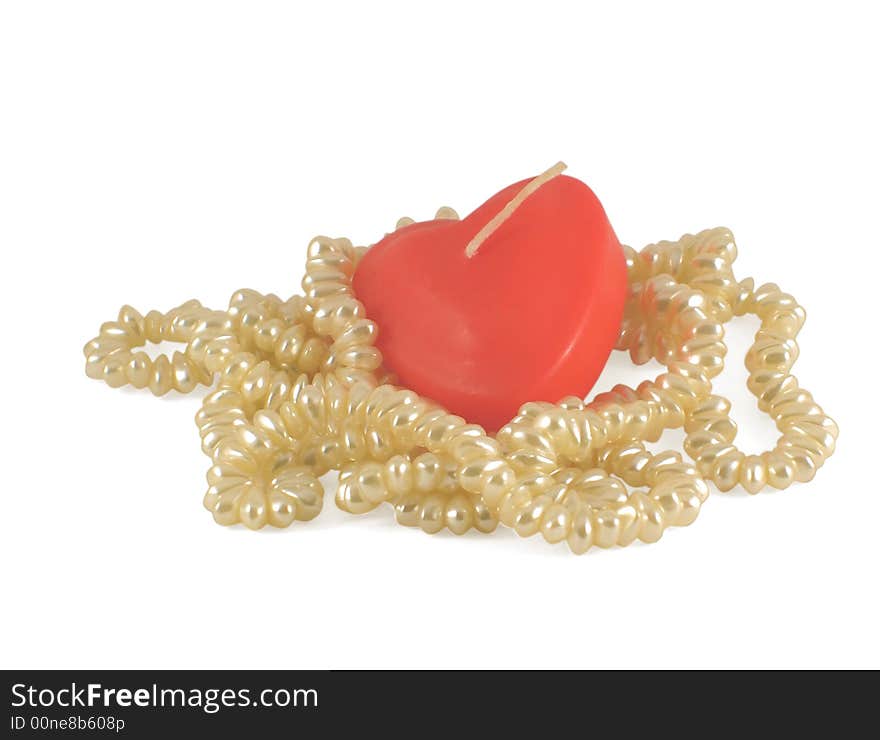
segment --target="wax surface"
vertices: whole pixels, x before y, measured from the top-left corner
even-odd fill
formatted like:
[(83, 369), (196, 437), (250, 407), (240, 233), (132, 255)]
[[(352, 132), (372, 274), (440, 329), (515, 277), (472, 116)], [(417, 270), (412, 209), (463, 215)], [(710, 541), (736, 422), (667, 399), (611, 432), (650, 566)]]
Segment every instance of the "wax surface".
[(454, 413), (493, 432), (512, 418), (525, 401), (557, 401), (568, 395), (585, 396), (596, 381), (618, 336), (628, 284), (623, 252), (598, 198), (581, 180), (559, 175), (536, 190), (468, 259), (464, 249), (474, 235), (530, 181), (525, 179), (501, 191), (461, 221), (435, 220), (412, 224), (386, 236), (366, 253), (354, 274), (353, 290), (379, 328), (378, 345), (389, 368), (398, 375), (400, 384), (432, 399)]

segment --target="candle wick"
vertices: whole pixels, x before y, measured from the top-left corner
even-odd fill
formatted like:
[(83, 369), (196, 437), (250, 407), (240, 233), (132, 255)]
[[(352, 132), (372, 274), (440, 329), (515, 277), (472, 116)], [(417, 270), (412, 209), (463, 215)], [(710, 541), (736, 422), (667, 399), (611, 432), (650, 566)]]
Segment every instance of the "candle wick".
[(468, 258), (472, 258), (477, 252), (481, 245), (505, 222), (526, 199), (541, 187), (566, 169), (567, 165), (561, 161), (530, 181), (507, 203), (505, 207), (490, 220), (471, 240), (466, 247), (465, 253)]

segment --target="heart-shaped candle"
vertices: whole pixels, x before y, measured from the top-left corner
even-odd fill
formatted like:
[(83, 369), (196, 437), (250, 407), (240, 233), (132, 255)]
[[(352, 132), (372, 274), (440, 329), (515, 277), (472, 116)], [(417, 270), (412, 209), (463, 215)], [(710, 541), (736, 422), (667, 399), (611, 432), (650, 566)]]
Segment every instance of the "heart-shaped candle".
[(537, 178), (521, 181), (503, 189), (462, 220), (440, 219), (408, 225), (385, 237), (366, 253), (354, 274), (353, 290), (379, 328), (378, 347), (400, 384), (432, 399), (454, 413), (493, 432), (512, 418), (527, 400), (555, 402), (567, 395), (585, 396), (596, 381), (617, 338), (627, 290), (627, 278), (623, 252), (599, 200), (584, 182), (558, 174), (565, 166), (560, 164)]

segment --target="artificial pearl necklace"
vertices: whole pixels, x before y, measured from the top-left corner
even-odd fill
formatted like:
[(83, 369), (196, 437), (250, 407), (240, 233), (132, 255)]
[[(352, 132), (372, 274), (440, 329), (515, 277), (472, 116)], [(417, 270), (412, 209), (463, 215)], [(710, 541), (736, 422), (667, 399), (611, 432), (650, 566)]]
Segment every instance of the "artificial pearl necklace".
[[(726, 492), (740, 484), (750, 493), (810, 480), (834, 449), (838, 428), (789, 372), (799, 353), (795, 338), (806, 316), (793, 297), (771, 283), (755, 288), (751, 278), (737, 282), (732, 271), (737, 249), (730, 231), (718, 228), (647, 246), (639, 252), (624, 246), (630, 288), (617, 348), (628, 350), (636, 365), (655, 357), (668, 371), (634, 389), (621, 385), (587, 403), (578, 398), (528, 403), (494, 436), (396, 385), (374, 344), (377, 329), (351, 291), (352, 274), (365, 250), (345, 239), (315, 238), (309, 247), (302, 295), (286, 300), (244, 289), (233, 294), (227, 311), (210, 310), (193, 299), (164, 314), (152, 310), (144, 316), (127, 305), (84, 348), (87, 375), (114, 386), (148, 387), (156, 396), (217, 384), (196, 415), (204, 452), (212, 459), (204, 503), (219, 524), (283, 527), (318, 516), (324, 499), (320, 476), (339, 470), (336, 506), (357, 515), (389, 502), (399, 523), (434, 533), (446, 528), (457, 534), (493, 531), (499, 522), (526, 537), (540, 532), (549, 543), (565, 541), (574, 552), (659, 539), (666, 527), (691, 524), (709, 493), (707, 479)], [(725, 354), (723, 323), (750, 312), (762, 322), (746, 358), (749, 389), (782, 432), (774, 450), (746, 456), (733, 445), (736, 432), (728, 400), (713, 394), (711, 380), (722, 371)], [(651, 454), (643, 443), (657, 441), (665, 429), (682, 427), (687, 431), (684, 447), (693, 464), (674, 451)], [(185, 350), (153, 360), (137, 347), (162, 341), (181, 342)], [(441, 208), (436, 218), (459, 218), (451, 208)]]

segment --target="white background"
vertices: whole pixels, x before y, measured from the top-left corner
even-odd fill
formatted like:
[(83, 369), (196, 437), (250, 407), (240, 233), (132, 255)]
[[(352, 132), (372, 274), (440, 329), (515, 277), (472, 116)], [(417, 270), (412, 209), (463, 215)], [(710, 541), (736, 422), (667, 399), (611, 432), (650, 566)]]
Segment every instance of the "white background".
[[(877, 574), (880, 507), (877, 472), (878, 144), (876, 17), (871, 2), (787, 3), (458, 3), (197, 3), (5, 2), (0, 11), (0, 243), (3, 307), (2, 497), (0, 651), (2, 667), (879, 667)], [(712, 495), (693, 527), (668, 531), (659, 544), (575, 555), (511, 533), (431, 536), (395, 525), (389, 507), (359, 518), (337, 512), (328, 491), (324, 513), (312, 523), (261, 534), (216, 526), (201, 504), (206, 466), (192, 420), (199, 396), (158, 400), (144, 392), (112, 390), (84, 376), (81, 346), (125, 303), (164, 310), (192, 296), (219, 308), (239, 286), (287, 294), (298, 291), (306, 244), (316, 232), (375, 242), (404, 214), (425, 220), (443, 203), (466, 212), (508, 183), (537, 173), (561, 158), (599, 194), (621, 239), (635, 246), (720, 224), (734, 229), (741, 250), (736, 274), (779, 283), (809, 310), (795, 374), (842, 427), (839, 450), (813, 482), (780, 493)], [(756, 323), (745, 319), (732, 325), (729, 370), (715, 386), (733, 399), (742, 448), (755, 453), (772, 444), (776, 433), (747, 392), (741, 358)], [(615, 355), (596, 387), (655, 376)]]

